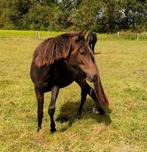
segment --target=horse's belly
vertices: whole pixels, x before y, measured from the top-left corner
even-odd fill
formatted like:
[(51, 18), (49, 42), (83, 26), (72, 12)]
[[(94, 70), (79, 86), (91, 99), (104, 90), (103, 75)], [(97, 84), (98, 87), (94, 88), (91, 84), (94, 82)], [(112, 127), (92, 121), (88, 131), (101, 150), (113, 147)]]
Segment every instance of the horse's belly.
[(44, 82), (42, 82), (38, 88), (42, 89), (43, 92), (46, 92), (51, 91), (51, 90), (53, 86), (57, 86), (61, 88), (63, 88), (71, 84), (74, 80), (72, 79), (62, 79), (64, 78), (61, 79), (57, 80), (59, 79), (54, 80), (56, 79), (48, 79), (48, 81)]
[(60, 83), (60, 81), (57, 85), (61, 88), (63, 88), (69, 85), (74, 81), (72, 80), (61, 80), (64, 82)]
[(67, 64), (64, 62), (57, 62), (57, 63), (51, 66), (46, 66), (39, 68), (34, 66), (31, 71), (32, 80), (37, 88), (40, 89), (45, 92), (50, 91), (53, 86), (59, 86), (61, 88), (65, 87), (71, 84), (75, 79), (76, 75), (72, 68)]

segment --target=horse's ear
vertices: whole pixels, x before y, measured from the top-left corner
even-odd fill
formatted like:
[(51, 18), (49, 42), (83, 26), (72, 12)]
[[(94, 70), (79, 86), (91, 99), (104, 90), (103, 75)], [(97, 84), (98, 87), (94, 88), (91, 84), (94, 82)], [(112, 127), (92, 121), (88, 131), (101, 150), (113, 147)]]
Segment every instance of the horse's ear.
[(87, 33), (86, 29), (85, 31), (82, 31), (82, 37), (83, 35), (84, 39)]
[(88, 31), (84, 31), (84, 30), (80, 32), (79, 33), (78, 35), (74, 37), (75, 42), (76, 42), (84, 38), (85, 40), (85, 36), (87, 32)]
[(87, 30), (82, 30), (80, 33), (80, 37), (84, 38), (85, 40), (86, 38)]

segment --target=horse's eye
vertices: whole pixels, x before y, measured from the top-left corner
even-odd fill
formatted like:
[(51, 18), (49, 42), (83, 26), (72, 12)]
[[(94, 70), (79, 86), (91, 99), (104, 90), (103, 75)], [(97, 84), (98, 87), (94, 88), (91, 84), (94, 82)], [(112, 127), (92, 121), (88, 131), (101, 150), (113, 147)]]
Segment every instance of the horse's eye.
[(83, 55), (87, 53), (83, 50), (79, 50), (80, 54)]

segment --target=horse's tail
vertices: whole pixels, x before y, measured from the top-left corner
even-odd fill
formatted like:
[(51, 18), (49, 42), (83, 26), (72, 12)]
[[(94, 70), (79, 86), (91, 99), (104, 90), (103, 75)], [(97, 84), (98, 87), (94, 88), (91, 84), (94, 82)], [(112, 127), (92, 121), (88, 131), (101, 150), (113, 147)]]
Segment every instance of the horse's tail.
[(97, 97), (101, 105), (108, 106), (109, 104), (108, 100), (105, 94), (101, 81), (100, 77), (98, 74), (97, 80), (94, 84), (95, 89)]

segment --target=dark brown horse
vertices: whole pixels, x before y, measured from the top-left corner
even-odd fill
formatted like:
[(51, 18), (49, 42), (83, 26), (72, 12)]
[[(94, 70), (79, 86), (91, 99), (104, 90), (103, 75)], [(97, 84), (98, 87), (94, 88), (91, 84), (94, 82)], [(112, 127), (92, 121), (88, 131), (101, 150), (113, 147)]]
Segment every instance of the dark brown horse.
[[(74, 81), (80, 86), (82, 91), (81, 94), (81, 103), (77, 113), (77, 118), (80, 117), (83, 105), (86, 99), (87, 93), (91, 96), (95, 103), (99, 113), (103, 115), (105, 112), (102, 107), (102, 104), (109, 104), (103, 90), (100, 79), (96, 64), (95, 63), (94, 58), (92, 53), (89, 49), (88, 44), (84, 37), (86, 33), (82, 32), (73, 33), (63, 34), (54, 38), (47, 39), (39, 45), (36, 49), (34, 53), (33, 60), (31, 66), (30, 75), (35, 87), (35, 91), (38, 103), (38, 132), (41, 128), (43, 113), (44, 93), (50, 91), (51, 91), (51, 101), (49, 106), (48, 111), (51, 121), (50, 127), (52, 132), (56, 131), (54, 119), (55, 105), (56, 100), (59, 92), (59, 89), (67, 86)], [(90, 87), (86, 81), (86, 77), (89, 81), (94, 82), (96, 91)]]
[(93, 52), (94, 54), (95, 43), (96, 45), (97, 39), (96, 32), (89, 32), (86, 39), (89, 45), (89, 46)]

